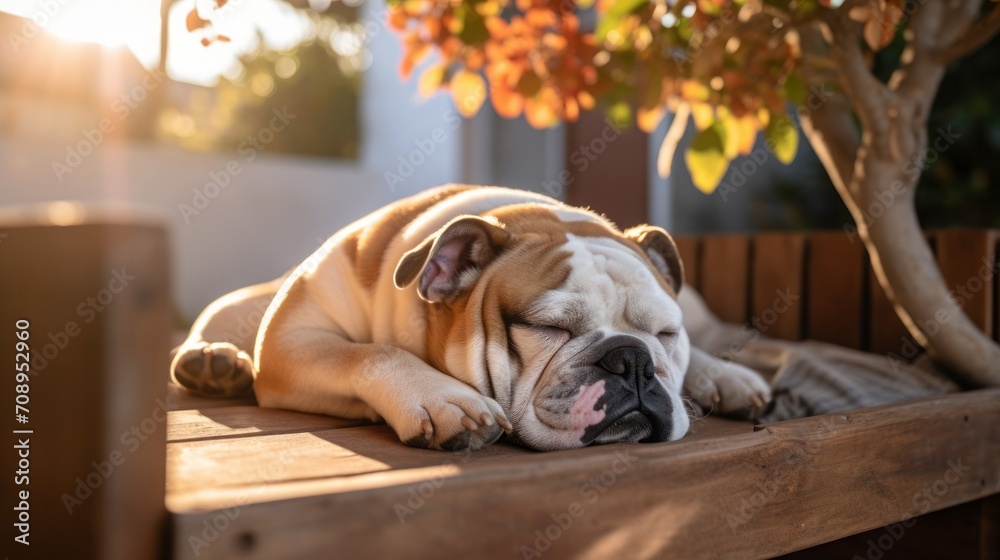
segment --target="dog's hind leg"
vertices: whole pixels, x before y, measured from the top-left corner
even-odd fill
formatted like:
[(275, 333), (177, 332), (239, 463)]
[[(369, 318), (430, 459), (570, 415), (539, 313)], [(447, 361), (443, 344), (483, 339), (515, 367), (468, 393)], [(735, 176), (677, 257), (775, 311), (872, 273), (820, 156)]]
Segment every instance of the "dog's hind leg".
[(207, 396), (222, 397), (232, 397), (246, 394), (251, 391), (256, 372), (252, 359), (258, 328), (265, 311), (283, 282), (284, 277), (273, 281), (242, 288), (219, 298), (208, 306), (195, 321), (187, 339), (175, 350), (171, 365), (171, 376), (174, 381), (190, 391)]

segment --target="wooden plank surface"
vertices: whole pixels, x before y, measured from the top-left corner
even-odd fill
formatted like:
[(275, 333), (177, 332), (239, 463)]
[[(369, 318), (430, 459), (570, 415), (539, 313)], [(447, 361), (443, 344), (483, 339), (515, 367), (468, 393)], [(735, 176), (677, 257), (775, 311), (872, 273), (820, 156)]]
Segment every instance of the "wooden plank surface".
[(239, 398), (218, 398), (198, 396), (177, 385), (172, 382), (168, 382), (167, 387), (167, 401), (168, 409), (172, 411), (179, 410), (200, 410), (214, 408), (236, 406), (256, 406), (256, 398), (252, 395)]
[(867, 269), (869, 284), (869, 338), (867, 351), (882, 354), (894, 353), (910, 359), (909, 351), (914, 348), (920, 348), (909, 333), (896, 313), (887, 295), (879, 284), (872, 267), (869, 262)]
[(701, 293), (711, 310), (723, 321), (732, 323), (741, 324), (747, 321), (749, 308), (749, 280), (751, 252), (750, 236), (733, 234), (704, 236), (701, 240), (700, 279)]
[(990, 336), (994, 337), (994, 291), (993, 280), (995, 265), (997, 232), (990, 230), (953, 229), (935, 231), (937, 260), (947, 287), (955, 297), (974, 324)]
[(849, 237), (840, 231), (812, 233), (809, 240), (809, 255), (807, 267), (807, 289), (806, 334), (808, 338), (854, 348), (864, 348), (866, 321), (865, 280), (867, 256), (860, 241)]
[(685, 283), (700, 291), (700, 238), (693, 236), (680, 236), (674, 238), (676, 244), (684, 267)]
[(303, 432), (361, 426), (370, 423), (363, 420), (351, 420), (275, 409), (261, 408), (254, 406), (230, 406), (193, 410), (182, 410), (172, 411), (168, 416), (167, 442), (175, 442), (274, 434)]
[[(374, 427), (334, 430), (366, 435), (332, 437), (327, 433), (234, 438), (231, 465), (279, 466), (297, 477), (311, 469), (319, 477), (278, 484), (265, 476), (251, 482), (238, 472), (238, 483), (218, 488), (212, 480), (199, 491), (193, 478), (175, 485), (175, 462), (167, 504), (175, 513), (175, 557), (180, 558), (320, 558), (334, 550), (344, 557), (524, 557), (533, 550), (551, 557), (607, 558), (612, 557), (741, 558), (775, 556), (1000, 492), (1000, 390), (993, 389), (769, 425), (758, 431), (701, 435), (666, 444), (621, 444), (546, 454), (523, 452), (461, 462), (442, 454), (389, 445)], [(370, 463), (360, 474), (326, 477), (325, 457), (351, 453)], [(220, 464), (192, 462), (187, 468), (208, 472)], [(224, 527), (205, 539), (205, 528), (216, 521)], [(428, 454), (429, 465), (419, 468), (415, 453)], [(293, 450), (300, 454), (281, 465), (278, 457)], [(213, 442), (169, 444), (173, 449), (205, 445)]]
[(751, 290), (751, 325), (767, 336), (787, 340), (798, 340), (802, 338), (803, 311), (805, 297), (805, 260), (806, 240), (804, 235), (795, 233), (761, 233), (753, 236), (753, 256)]

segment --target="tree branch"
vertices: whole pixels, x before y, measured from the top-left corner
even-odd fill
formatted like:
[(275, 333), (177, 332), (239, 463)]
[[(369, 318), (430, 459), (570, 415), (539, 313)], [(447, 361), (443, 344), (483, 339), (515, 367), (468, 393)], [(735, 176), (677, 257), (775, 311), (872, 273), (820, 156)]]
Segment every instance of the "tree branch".
[(860, 120), (864, 130), (874, 135), (877, 141), (872, 144), (880, 150), (888, 150), (887, 136), (891, 130), (886, 108), (891, 104), (894, 94), (872, 74), (868, 67), (861, 49), (859, 25), (842, 15), (825, 19), (832, 37), (829, 54), (838, 70), (840, 84), (846, 97)]
[(822, 105), (816, 109), (808, 108), (799, 108), (803, 131), (826, 170), (839, 193), (846, 199), (846, 194), (853, 177), (857, 151), (860, 144), (860, 139), (849, 103), (842, 95), (835, 93), (828, 98), (822, 101)]
[[(818, 88), (824, 95), (817, 95), (814, 104), (812, 95), (803, 106), (798, 108), (803, 131), (823, 165), (839, 193), (846, 199), (848, 195), (848, 186), (852, 179), (860, 138), (850, 105), (841, 92), (827, 92), (825, 84), (818, 84)], [(818, 28), (803, 30), (801, 43), (803, 59), (817, 58), (825, 60), (829, 53), (829, 48), (823, 39), (823, 35)]]
[(972, 25), (962, 36), (949, 46), (933, 54), (935, 59), (942, 64), (948, 64), (977, 50), (994, 37), (1000, 29), (1000, 5), (991, 10), (989, 14)]

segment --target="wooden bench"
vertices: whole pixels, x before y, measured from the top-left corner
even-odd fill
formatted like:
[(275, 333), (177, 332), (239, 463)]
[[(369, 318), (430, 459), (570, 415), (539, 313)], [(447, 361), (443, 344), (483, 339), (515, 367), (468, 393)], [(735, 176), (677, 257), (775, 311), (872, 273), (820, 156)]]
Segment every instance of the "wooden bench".
[[(761, 426), (709, 417), (694, 421), (691, 434), (678, 442), (644, 445), (622, 444), (542, 454), (500, 444), (472, 454), (450, 454), (403, 447), (386, 426), (256, 407), (253, 402), (198, 399), (171, 388), (166, 431), (154, 423), (148, 438), (75, 514), (67, 516), (58, 496), (73, 489), (73, 477), (87, 477), (92, 460), (110, 457), (124, 431), (156, 415), (150, 408), (163, 394), (163, 355), (171, 332), (162, 301), (168, 285), (164, 235), (146, 225), (63, 224), (57, 228), (1, 223), (0, 267), (24, 271), (12, 285), (22, 297), (2, 299), (0, 318), (8, 326), (28, 310), (38, 341), (66, 324), (77, 303), (107, 284), (107, 274), (126, 259), (139, 282), (97, 318), (93, 325), (32, 383), (39, 433), (79, 444), (56, 450), (38, 447), (38, 501), (34, 502), (35, 557), (152, 558), (158, 548), (166, 558), (488, 557), (507, 558), (759, 558), (800, 552), (800, 558), (997, 558), (1000, 479), (1000, 388)], [(799, 295), (796, 306), (767, 323), (767, 335), (790, 339), (815, 338), (884, 353), (905, 351), (906, 336), (867, 269), (860, 243), (840, 233), (705, 236), (680, 240), (690, 279), (721, 317), (738, 323), (763, 314), (779, 289)], [(943, 231), (931, 235), (949, 284), (968, 283), (983, 265), (996, 263), (997, 233), (990, 231)], [(996, 337), (997, 285), (993, 277), (971, 293), (965, 308), (984, 329)], [(3, 345), (0, 361), (14, 363), (11, 345)], [(16, 460), (7, 448), (5, 462)]]
[[(650, 445), (615, 445), (543, 454), (499, 444), (474, 454), (452, 455), (403, 447), (386, 427), (276, 410), (175, 399), (168, 435), (168, 506), (174, 517), (174, 558), (183, 558), (438, 557), (590, 557), (754, 558), (782, 555), (872, 530), (827, 550), (831, 556), (911, 557), (914, 550), (928, 554), (928, 535), (946, 547), (941, 558), (997, 558), (997, 496), (1000, 491), (1000, 390), (993, 389), (763, 426), (711, 418), (695, 421), (691, 435), (678, 442)], [(867, 269), (863, 247), (841, 231), (832, 233), (732, 235), (679, 239), (690, 281), (723, 319), (741, 323), (767, 310), (779, 290), (798, 295), (797, 305), (768, 324), (767, 335), (788, 339), (814, 338), (878, 352), (905, 353), (907, 335)], [(964, 283), (997, 256), (995, 231), (942, 231), (932, 236), (949, 284)], [(975, 320), (995, 337), (996, 285), (992, 278), (965, 304)], [(925, 514), (969, 503), (945, 515)], [(812, 549), (806, 557), (821, 557), (824, 549)], [(944, 535), (934, 530), (956, 524)]]

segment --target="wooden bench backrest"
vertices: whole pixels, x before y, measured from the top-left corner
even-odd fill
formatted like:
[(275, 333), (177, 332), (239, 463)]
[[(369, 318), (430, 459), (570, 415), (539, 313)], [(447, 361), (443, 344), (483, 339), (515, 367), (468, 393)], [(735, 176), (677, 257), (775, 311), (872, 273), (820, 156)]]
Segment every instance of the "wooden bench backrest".
[[(814, 339), (878, 353), (903, 352), (911, 339), (874, 276), (860, 239), (843, 231), (806, 233), (772, 233), (678, 236), (676, 240), (684, 263), (687, 282), (701, 292), (712, 309), (722, 320), (734, 323), (751, 323), (769, 336), (789, 340)], [(929, 232), (928, 237), (948, 286), (956, 295), (973, 322), (995, 339), (1000, 340), (997, 322), (999, 301), (996, 268), (1000, 230), (954, 229)]]

